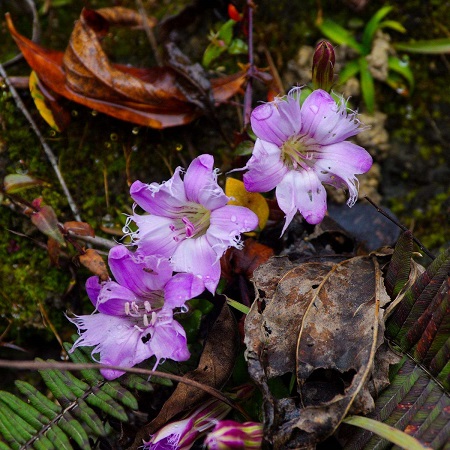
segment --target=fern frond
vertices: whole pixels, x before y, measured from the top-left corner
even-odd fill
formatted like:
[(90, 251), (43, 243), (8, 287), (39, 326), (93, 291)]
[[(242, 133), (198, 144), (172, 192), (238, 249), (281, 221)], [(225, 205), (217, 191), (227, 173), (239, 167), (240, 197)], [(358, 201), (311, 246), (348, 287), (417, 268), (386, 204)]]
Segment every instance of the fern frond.
[[(128, 420), (127, 411), (138, 409), (138, 402), (128, 388), (148, 391), (154, 389), (148, 381), (136, 375), (123, 377), (123, 385), (117, 381), (106, 381), (97, 370), (81, 370), (81, 379), (68, 371), (60, 371), (53, 368), (39, 371), (47, 387), (56, 401), (52, 401), (27, 382), (17, 380), (16, 385), (21, 394), (27, 398), (27, 402), (8, 392), (0, 391), (0, 433), (7, 443), (0, 442), (0, 450), (32, 448), (46, 450), (72, 450), (74, 444), (77, 448), (90, 449), (90, 438), (108, 435), (103, 422), (106, 416), (123, 422)], [(77, 348), (70, 356), (74, 362), (92, 362), (88, 355), (89, 349)], [(71, 344), (65, 343), (65, 348), (70, 350)]]

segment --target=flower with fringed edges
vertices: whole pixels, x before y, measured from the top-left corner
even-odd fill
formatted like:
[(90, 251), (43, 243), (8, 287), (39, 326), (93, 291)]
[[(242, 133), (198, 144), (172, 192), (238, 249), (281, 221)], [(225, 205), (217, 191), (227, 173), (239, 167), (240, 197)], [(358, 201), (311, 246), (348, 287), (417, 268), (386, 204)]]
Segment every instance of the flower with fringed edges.
[(155, 183), (145, 184), (140, 181), (134, 182), (130, 190), (132, 198), (142, 209), (150, 214), (144, 215), (134, 214), (129, 218), (138, 225), (137, 231), (132, 232), (125, 229), (131, 236), (134, 244), (145, 254), (158, 254), (170, 258), (174, 271), (191, 273), (201, 278), (209, 292), (214, 293), (220, 278), (220, 258), (229, 247), (242, 248), (240, 234), (257, 228), (258, 218), (253, 212), (243, 206), (227, 205), (229, 199), (217, 182), (217, 173), (213, 168), (214, 160), (211, 155), (203, 154), (193, 160), (182, 179), (182, 169), (178, 167), (171, 179), (161, 184)]
[(363, 130), (355, 112), (349, 112), (344, 101), (336, 102), (330, 94), (320, 89), (314, 91), (300, 104), (300, 88), (294, 88), (286, 96), (256, 107), (251, 114), (251, 126), (257, 138), (252, 155), (244, 169), (249, 169), (244, 175), (244, 185), (249, 192), (266, 192), (276, 188), (276, 197), (280, 207), (286, 215), (286, 221), (282, 233), (284, 232), (298, 210), (309, 224), (316, 224), (321, 222), (327, 211), (326, 192), (322, 183), (329, 184), (337, 188), (348, 188), (350, 196), (347, 205), (352, 206), (356, 202), (358, 194), (358, 181), (355, 175), (367, 172), (372, 164), (372, 158), (365, 149), (346, 140)]
[[(80, 346), (93, 346), (92, 355), (99, 354), (99, 363), (127, 367), (131, 367), (153, 356), (156, 357), (155, 369), (160, 360), (167, 358), (177, 361), (185, 361), (190, 357), (184, 329), (173, 317), (173, 310), (179, 308), (184, 309), (186, 301), (200, 294), (204, 289), (203, 281), (191, 274), (181, 273), (173, 275), (171, 265), (167, 258), (130, 252), (126, 247), (119, 245), (110, 250), (108, 262), (116, 281), (100, 282), (98, 277), (90, 277), (86, 283), (87, 293), (97, 311), (90, 315), (83, 315), (69, 318), (78, 328), (80, 336), (73, 346), (71, 351)], [(101, 369), (103, 376), (111, 381), (124, 373), (110, 369)]]

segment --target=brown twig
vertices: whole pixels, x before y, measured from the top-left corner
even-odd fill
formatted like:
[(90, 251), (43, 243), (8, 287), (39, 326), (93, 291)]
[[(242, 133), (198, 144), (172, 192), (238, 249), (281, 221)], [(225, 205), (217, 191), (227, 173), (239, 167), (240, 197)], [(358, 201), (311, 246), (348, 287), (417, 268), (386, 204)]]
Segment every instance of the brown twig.
[[(400, 228), (401, 230), (406, 231), (410, 231), (407, 227), (399, 222), (393, 217), (381, 208), (367, 196), (363, 197), (373, 206), (375, 207), (377, 211), (388, 219)], [(417, 238), (412, 235), (413, 240), (423, 252), (433, 260), (435, 259), (435, 257)]]
[(32, 361), (0, 360), (0, 368), (23, 370), (67, 370), (72, 371), (90, 369), (97, 369), (95, 370), (106, 369), (150, 376), (155, 376), (186, 384), (192, 387), (200, 389), (235, 409), (240, 410), (233, 402), (216, 389), (191, 379), (155, 370), (125, 367), (120, 366), (90, 363), (50, 362)]
[(157, 43), (155, 36), (153, 32), (148, 23), (147, 15), (145, 9), (141, 0), (136, 0), (137, 7), (140, 15), (141, 15), (142, 19), (143, 26), (145, 31), (151, 47), (153, 51), (156, 62), (158, 66), (163, 66), (163, 62)]
[(33, 129), (41, 144), (55, 172), (74, 216), (76, 220), (81, 221), (81, 218), (79, 214), (78, 209), (72, 197), (58, 166), (58, 162), (56, 157), (44, 138), (35, 122), (9, 79), (1, 63), (0, 65), (0, 74), (4, 79), (17, 106), (26, 118)]

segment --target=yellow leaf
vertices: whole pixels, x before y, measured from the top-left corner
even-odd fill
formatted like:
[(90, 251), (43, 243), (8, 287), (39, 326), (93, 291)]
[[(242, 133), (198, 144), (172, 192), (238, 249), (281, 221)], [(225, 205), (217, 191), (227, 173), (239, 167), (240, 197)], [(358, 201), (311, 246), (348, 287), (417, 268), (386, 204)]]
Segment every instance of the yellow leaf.
[(59, 132), (61, 131), (56, 123), (52, 112), (50, 108), (46, 105), (45, 97), (41, 91), (39, 87), (39, 80), (35, 71), (32, 71), (29, 78), (29, 86), (31, 95), (34, 101), (35, 105), (42, 117), (50, 126), (50, 127)]
[(269, 208), (266, 199), (259, 193), (253, 193), (246, 191), (244, 184), (242, 181), (232, 178), (227, 178), (226, 180), (225, 191), (226, 195), (232, 199), (227, 204), (247, 207), (257, 215), (259, 220), (259, 229), (261, 230), (265, 227), (269, 214)]

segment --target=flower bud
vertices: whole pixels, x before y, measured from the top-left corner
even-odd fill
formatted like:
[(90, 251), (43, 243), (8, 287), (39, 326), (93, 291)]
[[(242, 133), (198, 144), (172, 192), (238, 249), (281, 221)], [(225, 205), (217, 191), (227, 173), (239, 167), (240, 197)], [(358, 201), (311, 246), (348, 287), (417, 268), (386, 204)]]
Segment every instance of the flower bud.
[(333, 46), (327, 41), (323, 40), (317, 44), (313, 57), (312, 76), (312, 81), (315, 89), (322, 89), (329, 92), (332, 86), (333, 82), (335, 59), (335, 54)]
[(230, 420), (226, 420), (224, 421), (219, 421), (213, 430), (206, 436), (204, 444), (210, 450), (220, 450), (239, 449), (243, 450), (260, 449), (263, 435), (262, 423), (250, 422), (240, 423)]

